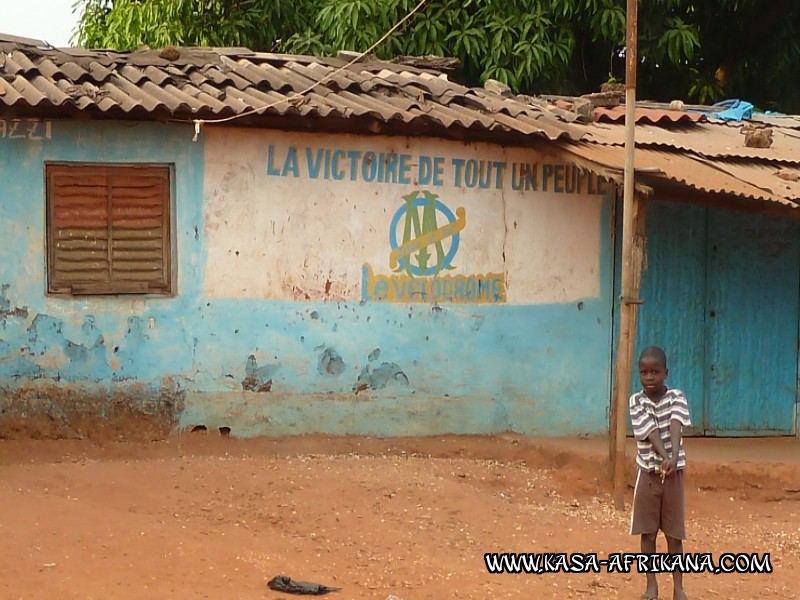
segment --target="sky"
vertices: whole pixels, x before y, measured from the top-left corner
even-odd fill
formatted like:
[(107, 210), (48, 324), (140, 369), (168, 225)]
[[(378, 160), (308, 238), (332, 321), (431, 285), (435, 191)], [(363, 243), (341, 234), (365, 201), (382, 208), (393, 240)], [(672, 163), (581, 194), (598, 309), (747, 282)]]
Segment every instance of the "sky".
[(77, 13), (72, 14), (73, 6), (76, 0), (0, 0), (0, 33), (43, 40), (57, 47), (70, 45), (70, 38), (79, 18)]

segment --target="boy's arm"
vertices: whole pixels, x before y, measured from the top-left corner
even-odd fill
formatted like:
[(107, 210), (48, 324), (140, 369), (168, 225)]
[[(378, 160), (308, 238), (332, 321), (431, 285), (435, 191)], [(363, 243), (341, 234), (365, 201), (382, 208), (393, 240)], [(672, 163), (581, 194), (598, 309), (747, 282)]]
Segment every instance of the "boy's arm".
[(629, 401), (629, 408), (635, 439), (642, 441), (647, 441), (651, 443), (656, 453), (665, 461), (669, 459), (667, 452), (659, 434), (656, 424), (653, 419), (646, 411), (639, 401), (638, 395), (634, 394)]
[(681, 444), (682, 428), (682, 423), (676, 419), (670, 420), (670, 435), (672, 455), (666, 459), (667, 462), (663, 469), (666, 476), (670, 475), (676, 471), (677, 471), (678, 457)]
[(676, 471), (677, 467), (682, 438), (682, 427), (691, 425), (688, 409), (688, 402), (685, 396), (681, 393), (677, 393), (671, 403), (672, 411), (670, 422), (670, 436), (672, 455), (669, 459), (666, 466), (665, 474), (669, 475)]
[(654, 430), (648, 435), (646, 439), (652, 444), (655, 451), (661, 457), (663, 461), (669, 461), (670, 457), (666, 450), (664, 445), (660, 437), (658, 430)]

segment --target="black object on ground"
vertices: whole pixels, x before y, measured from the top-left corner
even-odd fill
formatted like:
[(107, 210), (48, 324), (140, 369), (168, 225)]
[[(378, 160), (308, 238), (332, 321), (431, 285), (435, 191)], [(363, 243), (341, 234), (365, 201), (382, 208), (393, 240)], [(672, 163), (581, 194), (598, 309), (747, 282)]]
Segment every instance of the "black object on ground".
[(308, 582), (301, 582), (293, 581), (289, 576), (280, 575), (271, 579), (267, 584), (270, 589), (275, 591), (284, 592), (289, 594), (306, 595), (324, 595), (333, 592), (340, 591), (341, 588), (331, 587), (316, 583)]

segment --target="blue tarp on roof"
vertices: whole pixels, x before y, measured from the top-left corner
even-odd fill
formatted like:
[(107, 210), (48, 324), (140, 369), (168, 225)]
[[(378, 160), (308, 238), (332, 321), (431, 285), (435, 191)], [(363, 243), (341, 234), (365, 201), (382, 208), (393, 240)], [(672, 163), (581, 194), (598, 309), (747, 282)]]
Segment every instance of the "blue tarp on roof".
[(741, 100), (736, 99), (719, 102), (713, 105), (715, 107), (725, 108), (720, 112), (713, 113), (709, 116), (726, 121), (742, 121), (752, 118), (754, 110), (753, 104)]

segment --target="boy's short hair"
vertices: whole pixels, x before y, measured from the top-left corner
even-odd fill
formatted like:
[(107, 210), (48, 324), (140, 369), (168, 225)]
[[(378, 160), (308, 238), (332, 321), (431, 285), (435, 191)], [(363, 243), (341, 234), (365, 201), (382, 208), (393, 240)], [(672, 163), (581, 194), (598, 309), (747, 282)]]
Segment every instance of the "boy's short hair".
[(667, 357), (665, 352), (662, 348), (655, 346), (650, 346), (643, 349), (639, 357), (639, 361), (642, 361), (644, 359), (654, 359), (658, 360), (662, 363), (665, 368), (667, 367)]

